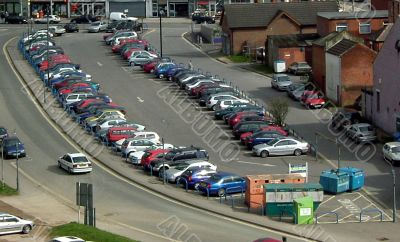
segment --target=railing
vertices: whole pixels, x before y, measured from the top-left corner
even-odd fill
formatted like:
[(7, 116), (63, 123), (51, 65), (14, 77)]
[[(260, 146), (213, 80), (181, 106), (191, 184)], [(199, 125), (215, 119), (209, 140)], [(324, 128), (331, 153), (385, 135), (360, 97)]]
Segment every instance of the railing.
[(339, 217), (338, 213), (334, 212), (322, 212), (320, 213), (316, 213), (315, 217), (316, 221), (316, 224), (318, 224), (318, 218), (323, 215), (331, 214), (335, 215), (336, 219), (336, 224), (340, 223), (339, 222)]
[(377, 212), (380, 214), (380, 219), (381, 223), (383, 220), (383, 212), (379, 209), (363, 209), (362, 211), (361, 209), (359, 222), (361, 223), (362, 221), (362, 216), (364, 213), (368, 213)]
[(179, 186), (181, 180), (185, 181), (185, 189), (187, 193), (188, 191), (188, 182), (186, 178), (182, 177), (178, 177), (176, 180), (176, 186)]

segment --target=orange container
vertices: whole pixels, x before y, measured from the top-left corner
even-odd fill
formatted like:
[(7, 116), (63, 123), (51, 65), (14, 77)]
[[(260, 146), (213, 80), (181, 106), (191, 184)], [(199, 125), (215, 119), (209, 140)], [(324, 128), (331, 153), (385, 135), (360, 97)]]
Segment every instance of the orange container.
[(246, 186), (245, 200), (246, 204), (252, 208), (260, 208), (263, 203), (265, 194), (263, 191), (263, 184), (284, 183), (305, 183), (306, 179), (299, 174), (266, 174), (264, 175), (248, 175), (246, 178)]

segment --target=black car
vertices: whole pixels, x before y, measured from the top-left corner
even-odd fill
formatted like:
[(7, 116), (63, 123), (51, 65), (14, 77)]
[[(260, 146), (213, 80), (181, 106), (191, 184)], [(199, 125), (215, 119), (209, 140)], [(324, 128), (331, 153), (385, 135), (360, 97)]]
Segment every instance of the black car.
[(27, 23), (27, 18), (23, 16), (11, 15), (5, 18), (5, 23), (14, 24), (22, 24)]
[(362, 123), (364, 121), (359, 111), (358, 111), (354, 109), (346, 108), (342, 108), (337, 110), (337, 111), (333, 116), (330, 123), (330, 128), (338, 130), (342, 130), (346, 127), (350, 125), (358, 123)]
[(244, 133), (250, 132), (254, 132), (260, 130), (260, 129), (268, 126), (272, 124), (271, 123), (270, 121), (243, 121), (245, 122), (240, 122), (234, 126), (233, 130), (232, 132), (235, 138), (240, 138), (240, 135)]
[(198, 24), (204, 23), (205, 22), (209, 24), (211, 24), (215, 23), (215, 19), (213, 17), (205, 15), (204, 13), (193, 13), (192, 16), (192, 21), (196, 22)]
[(76, 24), (89, 23), (94, 22), (98, 20), (97, 18), (91, 15), (81, 15), (81, 16), (71, 19), (70, 23), (78, 23)]
[(247, 109), (245, 108), (250, 109), (258, 108), (259, 107), (252, 104), (246, 103), (236, 103), (238, 104), (234, 104), (225, 109), (215, 111), (214, 115), (216, 120), (222, 119), (225, 115), (233, 113), (237, 111), (244, 111)]
[(211, 87), (209, 88), (208, 88), (201, 93), (201, 96), (200, 96), (198, 101), (200, 106), (205, 106), (207, 101), (210, 96), (210, 95), (225, 92), (234, 92), (234, 89), (231, 87)]
[(69, 23), (64, 26), (64, 27), (67, 33), (68, 31), (68, 33), (75, 32), (79, 32), (79, 26), (75, 23)]

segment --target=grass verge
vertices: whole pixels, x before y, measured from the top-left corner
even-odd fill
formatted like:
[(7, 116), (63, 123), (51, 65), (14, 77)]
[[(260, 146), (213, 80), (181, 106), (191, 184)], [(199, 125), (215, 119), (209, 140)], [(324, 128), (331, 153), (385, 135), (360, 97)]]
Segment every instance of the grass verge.
[(228, 59), (235, 63), (240, 63), (249, 62), (249, 58), (248, 56), (238, 55), (230, 55), (232, 56), (228, 56)]
[(51, 234), (52, 237), (71, 236), (75, 236), (88, 241), (103, 242), (136, 242), (136, 241), (128, 238), (111, 233), (92, 227), (74, 222), (69, 223), (55, 227), (52, 229)]
[(16, 195), (18, 194), (17, 190), (11, 187), (6, 184), (5, 183), (3, 187), (1, 183), (0, 184), (0, 196), (11, 196)]

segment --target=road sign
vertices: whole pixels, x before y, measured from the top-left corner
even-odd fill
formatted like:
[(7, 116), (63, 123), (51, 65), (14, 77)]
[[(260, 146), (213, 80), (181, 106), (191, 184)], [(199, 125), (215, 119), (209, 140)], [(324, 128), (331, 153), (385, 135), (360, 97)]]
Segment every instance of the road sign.
[(304, 163), (306, 164), (290, 164), (289, 162), (289, 174), (293, 174), (294, 173), (299, 174), (304, 177), (306, 178), (306, 182), (308, 182), (308, 162)]

